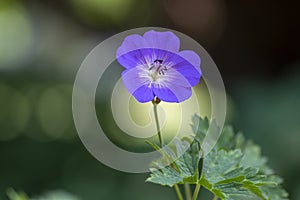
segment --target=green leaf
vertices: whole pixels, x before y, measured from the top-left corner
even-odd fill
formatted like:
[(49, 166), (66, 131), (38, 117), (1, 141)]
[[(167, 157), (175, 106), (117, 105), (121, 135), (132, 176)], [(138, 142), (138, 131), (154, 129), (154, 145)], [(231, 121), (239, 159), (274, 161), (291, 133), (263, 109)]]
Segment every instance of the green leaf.
[(10, 200), (29, 200), (29, 199), (25, 193), (21, 191), (22, 192), (16, 192), (14, 189), (10, 188), (7, 190), (7, 194)]
[[(149, 178), (145, 181), (172, 187), (176, 184), (191, 183), (197, 183), (199, 175), (198, 167), (200, 159), (201, 154), (200, 147), (198, 143), (194, 143), (190, 144), (186, 141), (175, 140), (175, 145), (171, 148), (166, 146), (164, 151), (160, 149), (161, 154), (164, 155), (162, 158), (158, 160), (153, 162), (152, 165), (155, 168), (150, 168), (151, 174)], [(163, 166), (170, 162), (170, 158), (171, 159), (175, 160), (171, 165), (161, 168)], [(187, 152), (183, 150), (188, 149)], [(165, 156), (167, 154), (169, 156)]]
[[(282, 179), (274, 174), (273, 170), (267, 165), (267, 159), (261, 155), (261, 148), (250, 141), (246, 140), (241, 133), (235, 135), (232, 127), (228, 126), (224, 127), (221, 136), (211, 152), (210, 152), (203, 159), (202, 169), (200, 179), (198, 167), (202, 153), (201, 146), (205, 138), (209, 142), (205, 137), (211, 135), (207, 133), (210, 126), (217, 129), (216, 121), (194, 115), (192, 119), (192, 128), (194, 132), (194, 140), (184, 139), (176, 141), (174, 147), (166, 147), (164, 151), (154, 145), (154, 148), (160, 151), (163, 157), (153, 163), (154, 168), (151, 168), (151, 176), (146, 181), (158, 184), (172, 186), (176, 184), (190, 183), (191, 184), (200, 184), (222, 200), (254, 200), (258, 199), (269, 200), (284, 200), (288, 199), (288, 193), (280, 186)], [(173, 164), (163, 168), (168, 162)], [(177, 160), (175, 158), (182, 154)], [(189, 147), (185, 153), (184, 150)]]
[(203, 118), (199, 117), (198, 115), (194, 115), (192, 118), (192, 125), (191, 123), (192, 129), (195, 135), (194, 138), (198, 143), (202, 144), (203, 141), (207, 133), (209, 126), (209, 119), (207, 117)]
[(240, 165), (244, 166), (245, 168), (250, 167), (252, 167), (259, 168), (262, 173), (266, 174), (270, 174), (274, 173), (272, 169), (271, 168), (267, 166), (267, 158), (263, 157), (261, 153), (261, 148), (257, 145), (256, 145), (251, 141), (246, 141), (244, 137), (241, 133), (235, 135), (232, 127), (230, 126), (226, 126), (223, 130), (221, 135), (216, 145), (215, 144), (215, 149), (225, 149), (227, 150), (240, 149), (244, 155)]
[(262, 186), (261, 189), (263, 191), (264, 195), (268, 197), (269, 200), (288, 200), (288, 194), (283, 188), (276, 186), (270, 186), (266, 185), (268, 186)]
[(76, 196), (74, 195), (69, 193), (62, 190), (58, 190), (56, 191), (46, 192), (46, 193), (42, 195), (35, 198), (29, 199), (32, 200), (81, 200)]
[(11, 188), (7, 190), (7, 194), (10, 200), (79, 200), (79, 198), (74, 195), (69, 193), (62, 190), (48, 192), (40, 196), (34, 198), (30, 198), (23, 192), (16, 192), (13, 188), (12, 190)]
[(227, 173), (225, 172), (229, 172), (233, 169), (236, 169), (237, 166), (241, 160), (243, 155), (242, 154), (240, 150), (238, 150), (227, 152), (223, 150), (219, 151), (213, 150), (204, 158), (202, 173), (202, 177), (206, 178), (210, 183), (215, 183), (225, 179), (227, 178), (223, 176)]
[(260, 185), (264, 182), (262, 182), (265, 177), (258, 174), (259, 170), (254, 168), (243, 168), (240, 164), (243, 157), (241, 150), (235, 150), (227, 151), (222, 149), (218, 150), (214, 149), (204, 158), (203, 165), (202, 174), (199, 182), (205, 187), (217, 196), (223, 199), (233, 199), (242, 196), (245, 198), (254, 198), (255, 195), (261, 198), (261, 199), (265, 199), (261, 190), (260, 189)]
[[(281, 179), (280, 177), (274, 175), (274, 171), (267, 165), (267, 159), (262, 156), (260, 147), (251, 141), (247, 141), (241, 133), (235, 135), (232, 126), (225, 126), (219, 139), (212, 152), (211, 152), (204, 158), (203, 165), (204, 165), (201, 178), (206, 179), (200, 181), (207, 184), (209, 190), (222, 199), (265, 199), (277, 200), (282, 199), (287, 199), (288, 195), (286, 191), (280, 187)], [(216, 174), (212, 173), (208, 174), (205, 170), (205, 163), (210, 170), (210, 171), (217, 172)], [(215, 184), (213, 180), (217, 180), (222, 178), (227, 179)], [(239, 161), (236, 169), (230, 164)], [(232, 170), (225, 175), (224, 172), (225, 168)], [(214, 159), (219, 160), (214, 163), (210, 162)], [(232, 155), (237, 155), (242, 156), (238, 158)], [(223, 163), (228, 160), (227, 166)], [(205, 178), (205, 174), (210, 177), (207, 179)], [(219, 173), (220, 177), (217, 176), (213, 177), (213, 175), (217, 175)], [(200, 132), (198, 129), (196, 136)], [(236, 153), (238, 149), (241, 153)], [(202, 132), (202, 137), (205, 137)]]
[(257, 145), (253, 144), (251, 141), (246, 143), (242, 150), (244, 154), (244, 156), (241, 162), (241, 165), (245, 167), (254, 167), (259, 168), (262, 173), (269, 175), (274, 173), (272, 169), (271, 168), (267, 166), (267, 158), (263, 157), (261, 154), (261, 148)]
[[(222, 149), (231, 150), (235, 149), (236, 145), (236, 140), (233, 129), (231, 126), (225, 126), (223, 129), (221, 134), (217, 142), (217, 143), (214, 148), (217, 149)], [(244, 141), (242, 140), (244, 139), (240, 138), (241, 141), (240, 142)], [(236, 148), (239, 149), (241, 148)]]

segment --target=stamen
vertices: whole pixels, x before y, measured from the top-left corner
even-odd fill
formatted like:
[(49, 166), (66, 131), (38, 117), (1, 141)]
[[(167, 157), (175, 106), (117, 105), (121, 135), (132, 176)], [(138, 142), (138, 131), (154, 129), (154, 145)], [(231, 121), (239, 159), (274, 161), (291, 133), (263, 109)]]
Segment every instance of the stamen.
[(159, 76), (160, 75), (165, 75), (165, 71), (167, 71), (167, 70), (166, 66), (162, 66), (162, 64), (158, 69)]
[(155, 63), (159, 62), (161, 65), (163, 62), (163, 60), (157, 59), (153, 62)]
[(160, 75), (165, 75), (166, 70), (167, 72), (167, 68), (164, 64), (163, 66), (163, 60), (157, 59), (155, 60), (154, 60), (152, 64), (150, 66), (148, 70), (149, 70), (149, 74), (151, 77), (153, 81), (157, 81), (158, 80)]

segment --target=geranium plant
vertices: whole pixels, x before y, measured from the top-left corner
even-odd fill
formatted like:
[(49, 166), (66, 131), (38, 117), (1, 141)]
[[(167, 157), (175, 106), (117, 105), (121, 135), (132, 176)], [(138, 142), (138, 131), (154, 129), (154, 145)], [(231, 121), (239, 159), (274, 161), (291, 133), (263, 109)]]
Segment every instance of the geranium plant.
[[(171, 145), (165, 145), (158, 118), (157, 107), (161, 101), (172, 103), (180, 103), (190, 98), (192, 94), (192, 87), (198, 84), (202, 75), (200, 67), (201, 59), (193, 50), (180, 50), (180, 40), (175, 34), (169, 31), (165, 32), (148, 31), (143, 36), (135, 34), (126, 37), (116, 53), (117, 60), (125, 69), (122, 74), (123, 83), (131, 95), (140, 103), (152, 102), (157, 129), (158, 144), (148, 142), (153, 148), (161, 153), (161, 158), (153, 161), (150, 166), (150, 175), (146, 182), (174, 188), (179, 200), (197, 200), (202, 187), (213, 194), (213, 200), (254, 200), (258, 199), (267, 200), (288, 200), (288, 194), (281, 186), (282, 180), (267, 164), (267, 159), (261, 155), (261, 149), (251, 141), (245, 139), (241, 133), (235, 134), (231, 127), (227, 126), (223, 129), (220, 137), (211, 151), (205, 153), (202, 147), (210, 126), (217, 127), (215, 120), (201, 117), (195, 114), (192, 118), (192, 132), (190, 136), (178, 139)], [(13, 190), (8, 190), (8, 197), (13, 200), (25, 200), (29, 199), (25, 193), (17, 193)], [(58, 199), (63, 198), (78, 199), (65, 193), (54, 193), (40, 199)]]
[(196, 200), (202, 187), (214, 194), (214, 200), (219, 199), (233, 200), (244, 199), (283, 200), (288, 198), (288, 194), (280, 186), (282, 179), (274, 174), (273, 170), (268, 167), (266, 163), (266, 158), (261, 156), (260, 147), (247, 140), (240, 134), (235, 135), (231, 127), (225, 127), (217, 143), (211, 151), (205, 156), (201, 146), (210, 125), (215, 122), (206, 118), (202, 118), (198, 115), (193, 116), (193, 131), (192, 136), (176, 140), (174, 146), (166, 146), (160, 129), (157, 108), (158, 104), (162, 101), (173, 103), (179, 103), (191, 97), (192, 92), (191, 88), (199, 83), (201, 76), (200, 63), (201, 59), (194, 51), (188, 50), (180, 51), (180, 40), (175, 34), (169, 31), (165, 32), (157, 32), (152, 30), (147, 32), (143, 36), (135, 34), (126, 37), (122, 44), (117, 51), (117, 60), (125, 69), (122, 74), (123, 83), (129, 92), (134, 96), (136, 100), (142, 103), (152, 101), (153, 105), (159, 141), (159, 145), (147, 142), (163, 155), (161, 158), (152, 162), (150, 169), (151, 173), (147, 181), (156, 184), (164, 186), (174, 187), (179, 200)]

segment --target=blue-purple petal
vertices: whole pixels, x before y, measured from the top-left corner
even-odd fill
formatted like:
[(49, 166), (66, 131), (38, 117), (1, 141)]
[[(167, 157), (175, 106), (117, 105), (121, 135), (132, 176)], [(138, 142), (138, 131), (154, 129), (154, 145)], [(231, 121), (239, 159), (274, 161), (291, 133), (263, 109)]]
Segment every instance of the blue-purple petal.
[(154, 99), (154, 95), (151, 88), (145, 85), (144, 85), (140, 87), (133, 93), (132, 94), (135, 98), (138, 101), (142, 103), (148, 102), (153, 100)]
[(156, 60), (172, 60), (173, 57), (176, 57), (176, 54), (163, 50), (159, 49), (146, 48), (142, 49), (138, 49), (119, 56), (117, 59), (120, 64), (127, 69), (133, 68), (142, 65), (149, 66)]
[(201, 59), (200, 59), (199, 55), (194, 52), (195, 51), (189, 50), (185, 50), (181, 51), (177, 54), (186, 60), (195, 67), (199, 70), (200, 70)]
[(136, 66), (145, 65), (148, 63), (146, 59), (147, 58), (146, 53), (147, 52), (142, 49), (138, 49), (140, 50), (135, 50), (122, 55), (122, 56), (117, 57), (117, 61), (124, 67), (127, 69), (130, 69), (136, 67)]
[(148, 84), (149, 86), (149, 79), (141, 77), (140, 76), (139, 74), (142, 72), (142, 68), (141, 67), (138, 67), (134, 68), (128, 69), (122, 72), (122, 79), (125, 86), (127, 90), (131, 93), (132, 93), (137, 89), (142, 86)]
[(189, 98), (192, 94), (191, 87), (189, 80), (186, 79), (185, 76), (173, 69), (169, 69), (171, 70), (168, 70), (168, 76), (167, 76), (163, 79), (161, 84), (153, 84), (153, 91), (156, 96), (160, 99), (167, 102), (181, 102)]
[[(148, 54), (152, 49), (153, 53), (153, 58), (155, 55), (159, 59), (164, 55), (162, 53), (171, 52), (175, 53), (179, 52), (180, 43), (179, 39), (176, 35), (171, 32), (157, 32), (152, 30), (147, 32), (142, 36), (137, 34), (131, 35), (126, 37), (121, 45), (117, 50), (116, 57), (119, 63), (124, 67), (128, 69), (142, 64), (146, 64), (147, 58), (142, 58), (146, 56), (142, 54), (145, 52), (143, 49), (147, 49)], [(158, 51), (160, 50), (164, 50), (160, 54)]]
[(128, 69), (122, 72), (122, 79), (125, 86), (128, 91), (140, 102), (144, 102), (151, 101), (154, 97), (151, 87), (149, 87), (150, 81), (149, 83), (149, 79), (141, 77), (140, 76), (139, 74), (142, 72), (143, 68), (141, 67), (138, 67), (134, 68)]
[(127, 36), (124, 40), (121, 46), (117, 49), (116, 56), (117, 59), (120, 64), (127, 69), (135, 67), (139, 65), (144, 64), (143, 60), (142, 60), (144, 56), (142, 51), (140, 50), (149, 46), (143, 37), (139, 35), (135, 34), (133, 35)]
[(198, 84), (200, 80), (200, 78), (202, 74), (200, 68), (200, 63), (201, 61), (199, 56), (194, 52), (189, 50), (185, 50), (178, 53), (179, 56), (184, 59), (184, 61), (178, 62), (175, 64), (174, 64), (172, 68), (176, 69), (179, 72), (186, 77), (186, 79), (190, 81), (191, 86), (194, 86)]
[(153, 90), (154, 94), (161, 100), (167, 102), (174, 102), (178, 103), (188, 99), (192, 95), (192, 91), (190, 87), (177, 87), (179, 88), (173, 87), (169, 88), (163, 87), (154, 87)]
[(116, 55), (117, 58), (127, 53), (132, 51), (149, 47), (148, 43), (146, 41), (142, 36), (137, 34), (133, 34), (126, 37), (121, 45), (117, 50)]
[(151, 31), (144, 33), (143, 38), (147, 41), (150, 46), (148, 47), (152, 48), (165, 50), (171, 52), (178, 52), (180, 47), (180, 41), (178, 37), (173, 33), (169, 31), (163, 32), (159, 32), (151, 30)]

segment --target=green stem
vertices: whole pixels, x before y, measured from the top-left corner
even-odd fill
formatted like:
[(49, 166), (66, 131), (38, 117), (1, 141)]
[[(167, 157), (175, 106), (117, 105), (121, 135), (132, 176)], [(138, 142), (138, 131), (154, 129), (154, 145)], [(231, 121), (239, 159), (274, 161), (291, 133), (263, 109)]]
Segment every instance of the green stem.
[(176, 183), (174, 186), (177, 196), (179, 200), (183, 200), (183, 196), (180, 190), (180, 189)]
[(164, 143), (162, 135), (160, 129), (159, 120), (158, 120), (157, 105), (159, 104), (153, 103), (154, 114), (156, 123), (158, 138), (159, 138), (160, 146), (163, 147)]
[(198, 195), (201, 187), (202, 186), (198, 183), (196, 186), (193, 196), (193, 199), (191, 200), (197, 200)]
[(213, 200), (218, 200), (218, 196), (214, 196)]
[(184, 186), (186, 197), (187, 200), (192, 200), (192, 198), (191, 189), (189, 184), (185, 183)]
[[(158, 137), (159, 138), (160, 146), (163, 147), (164, 143), (164, 142), (160, 129), (159, 121), (158, 117), (157, 106), (159, 104), (155, 102), (157, 101), (153, 101), (153, 107), (156, 124)], [(183, 200), (183, 197), (181, 192), (180, 189), (176, 183), (174, 186), (174, 187), (179, 200)]]

